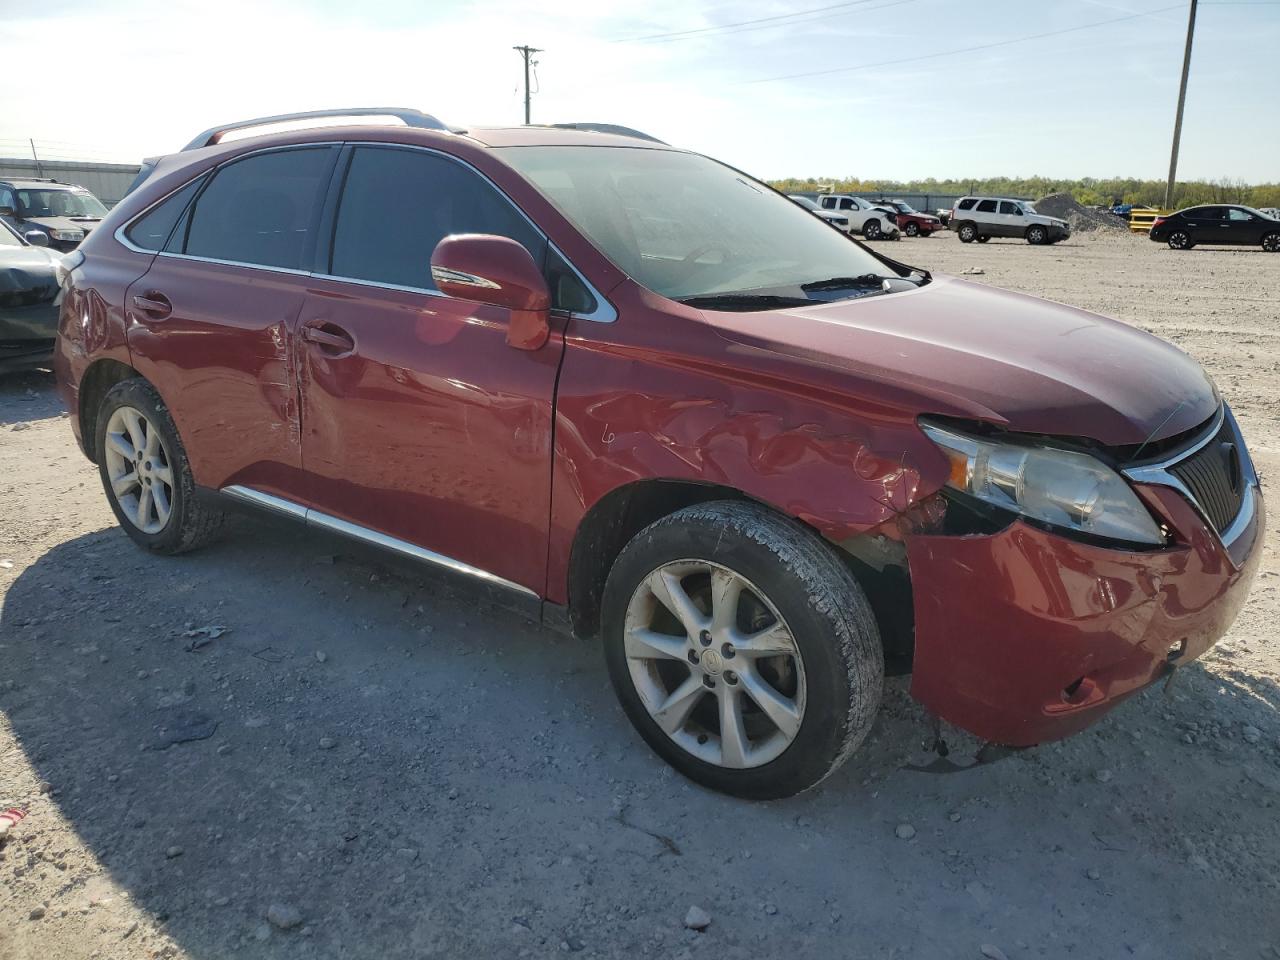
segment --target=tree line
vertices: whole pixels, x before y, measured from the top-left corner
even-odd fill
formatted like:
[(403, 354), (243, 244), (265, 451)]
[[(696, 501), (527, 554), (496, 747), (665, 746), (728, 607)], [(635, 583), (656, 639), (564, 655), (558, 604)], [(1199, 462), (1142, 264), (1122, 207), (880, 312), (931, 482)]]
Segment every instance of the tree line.
[[(970, 194), (1039, 198), (1056, 193), (1071, 193), (1079, 203), (1089, 206), (1108, 205), (1115, 201), (1159, 208), (1163, 205), (1166, 183), (1162, 180), (1147, 180), (1132, 178), (1090, 178), (1072, 179), (999, 177), (980, 179), (865, 180), (857, 177), (835, 178), (809, 177), (771, 180), (770, 185), (784, 193), (812, 192), (830, 187), (836, 193), (888, 195), (893, 193)], [(1175, 187), (1174, 208), (1207, 203), (1235, 203), (1256, 207), (1280, 207), (1280, 183), (1252, 184), (1225, 178), (1218, 180), (1179, 181)]]

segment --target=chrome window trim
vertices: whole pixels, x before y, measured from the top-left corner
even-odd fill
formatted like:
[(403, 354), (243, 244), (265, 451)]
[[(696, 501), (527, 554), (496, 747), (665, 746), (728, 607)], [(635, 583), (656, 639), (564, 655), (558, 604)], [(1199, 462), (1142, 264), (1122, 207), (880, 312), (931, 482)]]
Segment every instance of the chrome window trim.
[[(1197, 441), (1159, 462), (1121, 469), (1122, 475), (1133, 482), (1160, 485), (1172, 488), (1182, 495), (1224, 546), (1231, 546), (1249, 526), (1257, 509), (1257, 501), (1260, 491), (1256, 470), (1238, 425), (1225, 401), (1220, 407), (1211, 424)], [(1170, 471), (1171, 467), (1192, 457), (1206, 446), (1217, 436), (1225, 421), (1229, 425), (1240, 459), (1241, 481), (1245, 487), (1240, 509), (1229, 525), (1220, 534), (1203, 508), (1187, 486)]]
[(590, 312), (556, 311), (578, 319), (602, 323), (613, 323), (618, 317), (616, 309), (538, 225), (491, 179), (468, 161), (436, 148), (388, 141), (319, 141), (312, 143), (290, 144), (263, 148), (242, 154), (200, 172), (140, 211), (115, 230), (112, 237), (133, 252), (178, 259), (241, 267), (296, 276), (303, 276), (393, 290), (438, 296), (446, 296), (437, 290), (323, 273), (228, 260), (201, 257), (182, 253), (149, 250), (136, 246), (125, 235), (125, 231), (140, 218), (201, 176), (212, 175), (230, 163), (261, 154), (317, 146), (370, 146), (427, 152), (459, 164), (482, 178), (515, 210), (565, 263), (596, 301), (596, 309)]
[(218, 491), (226, 496), (302, 522), (309, 526), (340, 534), (423, 562), (540, 600), (535, 591), (485, 570), (414, 544), (273, 495), (243, 485), (230, 485)]

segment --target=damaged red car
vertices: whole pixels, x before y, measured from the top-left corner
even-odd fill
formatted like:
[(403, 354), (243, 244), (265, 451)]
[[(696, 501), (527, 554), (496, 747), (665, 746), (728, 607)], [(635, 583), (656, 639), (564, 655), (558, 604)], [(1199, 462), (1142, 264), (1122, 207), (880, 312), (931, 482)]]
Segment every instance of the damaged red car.
[(343, 125), (223, 139), (267, 120), (210, 129), (184, 150), (147, 164), (143, 180), (71, 256), (55, 361), (72, 426), (124, 531), (145, 550), (174, 555), (210, 540), (230, 506), (258, 509), (392, 551), (467, 580), (549, 625), (598, 640), (625, 713), (651, 748), (695, 782), (747, 798), (781, 797), (814, 786), (854, 753), (875, 723), (885, 674), (911, 672), (910, 691), (931, 713), (996, 745), (1026, 747), (1079, 732), (1128, 696), (1199, 657), (1225, 632), (1243, 603), (1259, 562), (1264, 510), (1256, 473), (1230, 409), (1200, 366), (1174, 347), (1127, 325), (1076, 309), (913, 268), (865, 247), (740, 171), (615, 125), (461, 129), (415, 111), (359, 110)]

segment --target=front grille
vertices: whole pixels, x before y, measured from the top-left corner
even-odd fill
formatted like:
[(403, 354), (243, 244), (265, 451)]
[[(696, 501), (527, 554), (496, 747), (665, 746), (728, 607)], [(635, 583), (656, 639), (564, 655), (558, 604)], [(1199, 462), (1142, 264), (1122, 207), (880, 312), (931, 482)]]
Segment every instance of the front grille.
[(1207, 444), (1185, 459), (1171, 465), (1166, 469), (1187, 488), (1194, 500), (1219, 533), (1223, 532), (1235, 518), (1241, 509), (1246, 491), (1241, 454), (1229, 418), (1225, 416), (1220, 430)]

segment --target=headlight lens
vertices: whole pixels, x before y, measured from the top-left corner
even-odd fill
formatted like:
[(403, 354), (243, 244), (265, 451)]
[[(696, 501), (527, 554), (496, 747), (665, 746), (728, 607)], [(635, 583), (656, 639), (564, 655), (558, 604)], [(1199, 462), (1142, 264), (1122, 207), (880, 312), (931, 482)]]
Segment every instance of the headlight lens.
[(1046, 523), (1100, 537), (1145, 544), (1162, 544), (1165, 538), (1158, 524), (1126, 481), (1117, 472), (1088, 454), (1029, 444), (1022, 444), (965, 434), (922, 421), (921, 429), (947, 456), (951, 465), (948, 486), (982, 501)]
[(85, 235), (83, 231), (78, 229), (49, 229), (48, 232), (54, 239), (61, 241), (82, 241)]

